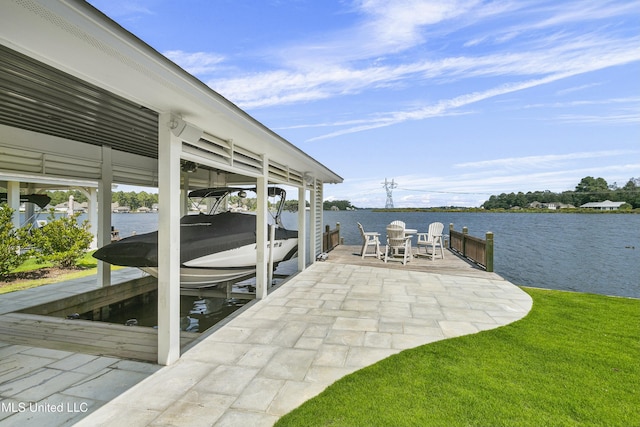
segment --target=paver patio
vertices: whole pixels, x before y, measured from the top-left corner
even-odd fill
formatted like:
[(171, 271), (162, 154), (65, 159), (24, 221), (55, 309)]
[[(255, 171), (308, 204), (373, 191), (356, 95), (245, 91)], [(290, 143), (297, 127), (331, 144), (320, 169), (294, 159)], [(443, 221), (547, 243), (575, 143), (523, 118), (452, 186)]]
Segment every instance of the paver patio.
[(326, 262), (315, 264), (282, 285), (263, 300), (250, 305), (187, 351), (174, 365), (163, 368), (93, 412), (79, 422), (78, 426), (117, 425), (137, 426), (154, 425), (195, 426), (273, 425), (278, 418), (320, 392), (341, 377), (406, 349), (436, 341), (498, 327), (520, 319), (528, 313), (532, 304), (530, 297), (516, 286), (494, 274), (452, 275), (392, 268)]

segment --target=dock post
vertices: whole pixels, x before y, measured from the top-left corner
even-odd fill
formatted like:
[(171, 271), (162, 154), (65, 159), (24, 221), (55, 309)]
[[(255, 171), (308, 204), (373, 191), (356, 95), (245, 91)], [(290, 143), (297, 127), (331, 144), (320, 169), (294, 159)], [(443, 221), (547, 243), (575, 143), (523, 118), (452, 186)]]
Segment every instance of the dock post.
[(462, 242), (462, 253), (465, 258), (467, 256), (466, 251), (466, 245), (468, 233), (468, 226), (467, 228), (466, 226), (462, 228), (463, 237)]
[(493, 260), (494, 256), (494, 236), (493, 232), (486, 232), (486, 246), (485, 250), (486, 264), (486, 272), (493, 272), (494, 270)]

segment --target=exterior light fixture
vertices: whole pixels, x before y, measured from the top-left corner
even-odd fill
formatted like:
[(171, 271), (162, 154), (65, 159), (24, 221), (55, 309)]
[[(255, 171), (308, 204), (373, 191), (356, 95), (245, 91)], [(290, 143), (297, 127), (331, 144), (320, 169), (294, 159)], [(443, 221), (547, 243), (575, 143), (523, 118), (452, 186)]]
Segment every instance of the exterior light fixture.
[(189, 142), (197, 142), (202, 136), (203, 132), (202, 130), (178, 117), (172, 116), (170, 121), (168, 125), (174, 135), (184, 141)]
[(313, 184), (314, 180), (314, 178), (309, 172), (305, 172), (303, 176), (303, 180), (308, 184)]

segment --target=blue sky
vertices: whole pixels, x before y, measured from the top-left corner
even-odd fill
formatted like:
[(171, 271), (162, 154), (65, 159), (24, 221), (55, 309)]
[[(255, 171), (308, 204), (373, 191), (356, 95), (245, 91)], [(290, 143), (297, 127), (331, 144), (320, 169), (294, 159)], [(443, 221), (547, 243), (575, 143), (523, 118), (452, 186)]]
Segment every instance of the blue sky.
[(640, 2), (596, 0), (481, 1), (359, 0), (90, 0), (95, 7), (244, 110), (344, 178), (344, 184), (325, 186), (325, 199), (348, 199), (357, 207), (382, 207), (385, 203), (384, 178), (393, 179), (399, 184), (392, 194), (396, 207), (478, 206), (492, 194), (546, 190), (557, 192), (574, 189), (584, 176), (602, 177), (610, 184), (624, 185), (631, 177), (640, 177)]

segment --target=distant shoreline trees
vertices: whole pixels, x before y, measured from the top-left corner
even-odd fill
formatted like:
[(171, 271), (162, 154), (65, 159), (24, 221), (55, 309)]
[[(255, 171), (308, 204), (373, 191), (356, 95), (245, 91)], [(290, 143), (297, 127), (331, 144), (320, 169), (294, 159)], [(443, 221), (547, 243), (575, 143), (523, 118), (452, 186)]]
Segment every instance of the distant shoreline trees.
[(620, 187), (615, 183), (610, 185), (602, 178), (595, 178), (588, 176), (580, 181), (573, 191), (566, 191), (559, 193), (552, 192), (547, 190), (543, 191), (510, 193), (503, 193), (499, 195), (493, 195), (481, 205), (483, 209), (511, 209), (515, 207), (527, 208), (533, 201), (545, 204), (554, 203), (561, 203), (578, 207), (589, 202), (598, 202), (606, 200), (624, 202), (628, 204), (630, 209), (640, 209), (640, 178), (631, 178), (624, 186)]

